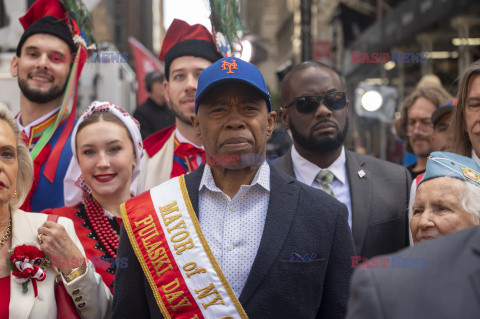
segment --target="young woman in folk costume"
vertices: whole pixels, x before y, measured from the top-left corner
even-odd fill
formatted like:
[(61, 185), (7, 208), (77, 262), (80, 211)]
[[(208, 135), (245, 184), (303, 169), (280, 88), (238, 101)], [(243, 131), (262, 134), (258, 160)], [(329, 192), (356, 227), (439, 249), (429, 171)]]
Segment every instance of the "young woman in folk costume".
[[(143, 150), (142, 141), (138, 122), (125, 111), (119, 107), (108, 102), (93, 102), (79, 120), (73, 132), (72, 139), (72, 151), (74, 155), (68, 171), (65, 183), (66, 192), (70, 193), (70, 198), (82, 199), (72, 206), (53, 209), (48, 209), (42, 212), (68, 217), (73, 220), (76, 232), (85, 250), (87, 256), (93, 263), (97, 271), (102, 277), (106, 285), (113, 291), (114, 274), (116, 267), (124, 267), (128, 266), (128, 261), (116, 260), (116, 255), (119, 239), (119, 232), (122, 221), (120, 209), (120, 205), (129, 199), (135, 192), (135, 183), (139, 173), (139, 165)], [(69, 181), (76, 181), (73, 186)], [(82, 196), (74, 196), (81, 192)]]

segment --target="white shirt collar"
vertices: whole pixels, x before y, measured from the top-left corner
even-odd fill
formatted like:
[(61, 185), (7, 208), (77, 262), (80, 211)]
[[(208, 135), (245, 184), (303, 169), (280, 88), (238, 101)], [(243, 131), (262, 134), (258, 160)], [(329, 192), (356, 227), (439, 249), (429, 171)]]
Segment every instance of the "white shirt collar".
[(472, 147), (472, 158), (479, 166), (480, 164), (480, 159)]
[(20, 112), (16, 118), (18, 127), (19, 127), (20, 132), (24, 131), (27, 137), (30, 137), (30, 133), (31, 129), (49, 118), (59, 111), (60, 107), (59, 107), (39, 118), (35, 120), (26, 126), (24, 127), (21, 123), (21, 114)]
[[(304, 158), (299, 154), (294, 145), (292, 145), (292, 149), (291, 153), (292, 159), (293, 164), (296, 171), (300, 176), (304, 183), (310, 186), (314, 183), (316, 175), (323, 169), (313, 163)], [(342, 150), (340, 156), (326, 169), (332, 172), (337, 180), (343, 184), (345, 184), (346, 178), (346, 168), (345, 170), (346, 159), (345, 150), (342, 145)]]
[(178, 129), (179, 128), (175, 128), (175, 137), (177, 138), (178, 142), (182, 143), (186, 143), (191, 144), (196, 147), (199, 148), (203, 149), (203, 146), (201, 146), (197, 145), (190, 141), (182, 135)]
[[(256, 185), (257, 184), (265, 189), (265, 190), (270, 191), (270, 168), (268, 162), (264, 161), (258, 170), (250, 186)], [(201, 181), (199, 187), (199, 191), (204, 187), (210, 190), (216, 192), (222, 192), (216, 185), (215, 181), (212, 174), (210, 166), (206, 164)]]

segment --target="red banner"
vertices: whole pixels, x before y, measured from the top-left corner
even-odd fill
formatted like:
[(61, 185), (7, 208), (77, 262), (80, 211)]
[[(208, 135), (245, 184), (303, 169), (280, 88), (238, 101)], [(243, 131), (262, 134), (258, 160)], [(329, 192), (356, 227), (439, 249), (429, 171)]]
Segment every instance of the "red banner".
[(137, 101), (138, 105), (142, 104), (146, 101), (148, 97), (148, 93), (146, 90), (144, 80), (147, 73), (157, 70), (164, 71), (164, 69), (158, 58), (153, 55), (145, 46), (133, 37), (129, 37), (129, 42), (131, 46), (135, 63), (136, 74), (138, 86), (137, 95)]
[(315, 41), (314, 43), (314, 47), (313, 51), (314, 60), (317, 61), (324, 63), (331, 66), (332, 64), (332, 42), (330, 41)]

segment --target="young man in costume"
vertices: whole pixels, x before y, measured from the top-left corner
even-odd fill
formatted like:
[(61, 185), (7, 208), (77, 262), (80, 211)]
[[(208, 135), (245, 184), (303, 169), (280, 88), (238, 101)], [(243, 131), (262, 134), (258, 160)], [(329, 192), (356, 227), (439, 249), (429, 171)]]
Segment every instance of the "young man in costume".
[(348, 227), (346, 206), (327, 194), (303, 184), (266, 162), (266, 143), (273, 130), (276, 113), (271, 111), (270, 98), (263, 76), (255, 66), (236, 58), (231, 57), (218, 60), (200, 74), (195, 101), (195, 115), (191, 117), (195, 133), (202, 141), (206, 152), (215, 159), (214, 163), (207, 162), (192, 173), (171, 179), (128, 201), (122, 207), (123, 226), (118, 253), (119, 258), (129, 258), (128, 267), (116, 270), (113, 318), (157, 318), (182, 316), (186, 318), (261, 318), (343, 318), (345, 314), (351, 270), (351, 257), (354, 253), (352, 238)]
[(12, 59), (10, 71), (13, 77), (17, 77), (20, 90), (20, 112), (16, 118), (23, 138), (29, 149), (34, 163), (35, 174), (32, 188), (22, 207), (23, 210), (37, 212), (47, 208), (56, 208), (64, 205), (63, 183), (66, 172), (72, 156), (70, 145), (70, 137), (75, 121), (76, 89), (81, 70), (87, 58), (86, 40), (82, 36), (79, 26), (70, 16), (76, 14), (63, 7), (58, 0), (37, 0), (20, 20), (25, 30), (18, 44), (16, 54)]
[(167, 31), (159, 57), (165, 64), (165, 73), (166, 81), (164, 82), (166, 97), (175, 115), (175, 125), (154, 134), (144, 140), (145, 155), (142, 164), (139, 182), (139, 191), (147, 190), (169, 179), (195, 170), (205, 158), (201, 140), (195, 134), (190, 119), (194, 112), (194, 102), (199, 74), (211, 64), (221, 58), (212, 35), (204, 26), (198, 24), (192, 26), (181, 20), (175, 19)]

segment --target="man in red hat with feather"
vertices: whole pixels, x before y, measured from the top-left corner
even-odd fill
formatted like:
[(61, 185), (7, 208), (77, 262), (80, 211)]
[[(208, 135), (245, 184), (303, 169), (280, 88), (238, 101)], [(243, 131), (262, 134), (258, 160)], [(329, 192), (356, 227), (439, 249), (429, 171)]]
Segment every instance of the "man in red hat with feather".
[(32, 189), (21, 208), (27, 211), (40, 211), (46, 208), (56, 208), (64, 205), (63, 181), (72, 156), (70, 145), (71, 132), (75, 123), (75, 116), (77, 85), (80, 74), (88, 54), (86, 46), (87, 41), (84, 31), (80, 29), (73, 17), (81, 24), (88, 23), (88, 13), (81, 3), (74, 1), (79, 10), (75, 12), (57, 0), (37, 0), (20, 20), (25, 30), (18, 44), (16, 53), (11, 62), (10, 72), (13, 77), (17, 77), (20, 90), (20, 112), (16, 118), (24, 141), (29, 149), (34, 163), (34, 179)]
[(165, 64), (165, 71), (166, 81), (164, 82), (166, 97), (175, 115), (175, 125), (158, 132), (145, 139), (144, 144), (145, 154), (140, 173), (139, 191), (145, 191), (169, 179), (195, 170), (205, 159), (205, 153), (203, 149), (201, 140), (196, 136), (190, 119), (194, 112), (195, 105), (194, 101), (199, 75), (203, 70), (222, 57), (217, 49), (212, 34), (203, 26), (199, 24), (191, 26), (183, 20), (175, 19), (167, 31), (159, 57)]

